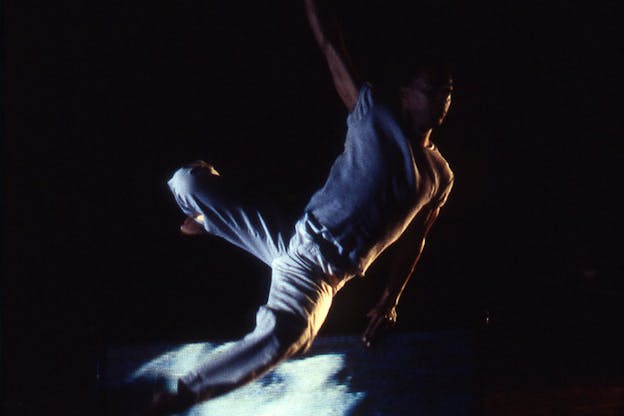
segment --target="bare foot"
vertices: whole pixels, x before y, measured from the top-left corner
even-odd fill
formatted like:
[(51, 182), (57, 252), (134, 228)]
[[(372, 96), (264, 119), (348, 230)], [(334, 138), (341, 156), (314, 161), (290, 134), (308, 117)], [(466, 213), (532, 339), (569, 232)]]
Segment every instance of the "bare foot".
[(201, 235), (206, 232), (203, 226), (200, 222), (202, 216), (199, 216), (197, 220), (191, 217), (187, 217), (183, 223), (180, 227), (181, 232), (186, 235)]

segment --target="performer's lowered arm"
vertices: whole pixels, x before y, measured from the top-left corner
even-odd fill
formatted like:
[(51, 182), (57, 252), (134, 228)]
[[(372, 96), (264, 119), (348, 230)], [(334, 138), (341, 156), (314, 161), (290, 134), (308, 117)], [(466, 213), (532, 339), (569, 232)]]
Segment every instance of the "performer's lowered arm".
[(316, 40), (328, 63), (335, 87), (339, 95), (349, 112), (353, 110), (358, 99), (359, 87), (354, 72), (351, 67), (349, 59), (344, 47), (339, 27), (334, 16), (328, 13), (328, 8), (323, 0), (305, 0), (305, 4), (306, 12), (310, 26)]
[(396, 308), (403, 292), (414, 272), (414, 270), (420, 258), (425, 245), (425, 241), (428, 234), (439, 213), (440, 207), (425, 212), (424, 221), (415, 218), (411, 226), (416, 229), (408, 230), (406, 237), (411, 239), (410, 243), (415, 250), (415, 255), (411, 257), (403, 257), (402, 264), (398, 265), (396, 273), (391, 273), (388, 280), (385, 288), (377, 304), (369, 311), (367, 315), (370, 319), (368, 326), (363, 334), (362, 339), (366, 346), (370, 346), (379, 328), (383, 326), (391, 326), (395, 324), (397, 317)]

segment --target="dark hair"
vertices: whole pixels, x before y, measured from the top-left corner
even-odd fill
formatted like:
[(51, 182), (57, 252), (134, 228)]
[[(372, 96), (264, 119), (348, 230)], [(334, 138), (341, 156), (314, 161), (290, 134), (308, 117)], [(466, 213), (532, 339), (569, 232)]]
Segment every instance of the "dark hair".
[(419, 54), (417, 58), (410, 59), (405, 57), (392, 57), (387, 60), (385, 64), (381, 82), (379, 83), (391, 89), (394, 89), (407, 86), (417, 79), (423, 79), (430, 88), (432, 92), (436, 92), (442, 89), (452, 89), (453, 84), (451, 66), (445, 59), (429, 54)]
[(446, 62), (439, 60), (427, 60), (429, 61), (418, 62), (411, 64), (406, 64), (398, 70), (397, 77), (398, 85), (404, 86), (407, 85), (417, 78), (423, 79), (434, 92), (442, 88), (452, 87), (452, 77), (450, 67)]

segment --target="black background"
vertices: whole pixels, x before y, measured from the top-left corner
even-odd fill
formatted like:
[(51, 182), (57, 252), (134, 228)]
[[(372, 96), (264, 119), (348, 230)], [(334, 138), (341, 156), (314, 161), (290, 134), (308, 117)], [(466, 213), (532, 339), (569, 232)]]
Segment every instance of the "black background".
[[(28, 414), (35, 408), (83, 409), (93, 397), (98, 352), (114, 344), (237, 337), (252, 326), (256, 307), (265, 300), (270, 271), (245, 254), (212, 238), (186, 239), (176, 231), (183, 218), (166, 188), (166, 180), (183, 161), (206, 159), (232, 180), (295, 211), (320, 184), (343, 142), (345, 112), (309, 30), (300, 2), (147, 2), (31, 2), (4, 1), (3, 113), (3, 187), (2, 370), (5, 411)], [(416, 57), (424, 50), (441, 52), (452, 60), (456, 87), (451, 114), (433, 138), (456, 172), (455, 189), (432, 234), (419, 269), (420, 282), (410, 285), (399, 308), (399, 330), (465, 326), (482, 328), (486, 321), (506, 334), (531, 332), (534, 339), (558, 332), (559, 345), (573, 346), (570, 358), (590, 344), (594, 355), (610, 344), (622, 317), (620, 190), (621, 140), (618, 9), (615, 2), (490, 2), (348, 2), (338, 6), (351, 56), (363, 79), (380, 80), (387, 62)], [(371, 270), (371, 276), (349, 286), (338, 296), (323, 333), (359, 333), (366, 323), (364, 314), (376, 299), (384, 264)], [(537, 356), (548, 347), (546, 341), (533, 344)], [(504, 348), (521, 349), (510, 340)]]

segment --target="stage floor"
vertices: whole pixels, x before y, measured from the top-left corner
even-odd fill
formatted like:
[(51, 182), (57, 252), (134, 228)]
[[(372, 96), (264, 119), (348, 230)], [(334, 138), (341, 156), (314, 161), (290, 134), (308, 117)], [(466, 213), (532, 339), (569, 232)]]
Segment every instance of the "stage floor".
[[(606, 416), (624, 415), (624, 370), (622, 366), (621, 341), (603, 328), (581, 331), (577, 328), (544, 330), (495, 327), (476, 329), (391, 332), (375, 348), (364, 348), (357, 336), (319, 337), (306, 355), (285, 362), (260, 380), (224, 396), (196, 406), (181, 415), (187, 416), (287, 415), (424, 416), (442, 415), (527, 416), (535, 415)], [(99, 378), (100, 410), (102, 415), (131, 415), (148, 403), (154, 393), (163, 388), (173, 389), (177, 378), (197, 365), (222, 346), (222, 341), (184, 344), (118, 346), (108, 349), (101, 362)]]
[[(433, 332), (397, 333), (390, 334), (374, 348), (365, 348), (356, 336), (332, 337), (319, 337), (306, 355), (283, 363), (261, 379), (221, 397), (196, 406), (181, 414), (187, 416), (212, 415), (329, 416), (333, 415), (392, 416), (414, 415), (427, 416), (457, 415), (477, 415), (480, 401), (477, 374), (477, 355), (475, 333), (466, 330)], [(109, 349), (102, 366), (100, 388), (105, 406), (104, 415), (131, 415), (147, 403), (155, 392), (162, 388), (173, 389), (177, 378), (217, 351), (224, 344), (208, 342), (172, 345), (123, 346)]]

